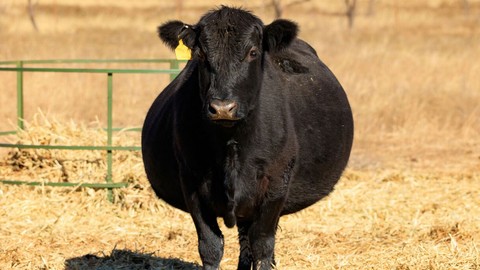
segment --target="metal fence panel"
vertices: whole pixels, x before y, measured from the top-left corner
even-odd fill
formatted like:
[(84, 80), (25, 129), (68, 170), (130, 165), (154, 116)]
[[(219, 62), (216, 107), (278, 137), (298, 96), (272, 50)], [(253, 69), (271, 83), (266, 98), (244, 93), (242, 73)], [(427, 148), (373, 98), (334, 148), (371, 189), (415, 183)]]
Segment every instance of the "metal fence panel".
[[(108, 189), (107, 195), (109, 200), (113, 202), (113, 188), (127, 187), (129, 183), (123, 183), (113, 182), (112, 176), (113, 164), (113, 151), (140, 151), (140, 146), (112, 146), (113, 132), (119, 128), (113, 128), (113, 104), (114, 100), (113, 83), (113, 74), (134, 74), (157, 73), (170, 74), (171, 81), (177, 76), (180, 71), (180, 64), (187, 62), (182, 60), (164, 59), (57, 59), (54, 60), (36, 60), (6, 61), (0, 62), (0, 72), (17, 72), (17, 87), (16, 91), (17, 99), (17, 126), (18, 130), (24, 130), (24, 77), (23, 79), (24, 72), (47, 72), (70, 73), (102, 73), (107, 75), (107, 125), (106, 129), (107, 133), (107, 144), (103, 146), (79, 145), (65, 146), (67, 145), (45, 145), (23, 144), (0, 143), (0, 147), (8, 148), (31, 149), (48, 149), (71, 150), (97, 150), (106, 151), (107, 166), (107, 170), (104, 183), (39, 182), (8, 179), (0, 179), (0, 183), (6, 184), (27, 185), (63, 186), (78, 187), (104, 188)], [(79, 68), (25, 67), (26, 65), (47, 64), (99, 64), (102, 63), (119, 63), (123, 64), (152, 63), (169, 63), (169, 69), (116, 69), (94, 68)], [(1, 131), (0, 136), (16, 134), (17, 130)], [(128, 130), (140, 131), (139, 127)]]

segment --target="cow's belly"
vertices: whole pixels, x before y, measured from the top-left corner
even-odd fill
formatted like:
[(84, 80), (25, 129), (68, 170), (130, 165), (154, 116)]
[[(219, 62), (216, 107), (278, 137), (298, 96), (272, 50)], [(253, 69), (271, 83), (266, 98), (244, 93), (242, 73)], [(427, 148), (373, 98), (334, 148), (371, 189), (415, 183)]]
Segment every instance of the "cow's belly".
[[(187, 212), (187, 210), (181, 186), (176, 162), (171, 145), (164, 142), (170, 142), (168, 133), (164, 133), (159, 135), (151, 136), (143, 141), (142, 154), (146, 174), (151, 186), (158, 197), (172, 206)], [(157, 139), (159, 138), (164, 138), (164, 140)]]
[(183, 211), (188, 212), (187, 206), (186, 206), (181, 188), (180, 183), (179, 185), (179, 180), (173, 179), (159, 179), (161, 180), (151, 181), (152, 187), (159, 198), (163, 200), (170, 205)]
[(303, 115), (298, 107), (295, 123), (299, 145), (298, 167), (290, 183), (289, 195), (281, 215), (297, 212), (313, 204), (326, 196), (332, 192), (348, 162), (353, 138), (353, 122), (349, 107), (343, 108), (312, 112), (312, 110), (306, 110)]

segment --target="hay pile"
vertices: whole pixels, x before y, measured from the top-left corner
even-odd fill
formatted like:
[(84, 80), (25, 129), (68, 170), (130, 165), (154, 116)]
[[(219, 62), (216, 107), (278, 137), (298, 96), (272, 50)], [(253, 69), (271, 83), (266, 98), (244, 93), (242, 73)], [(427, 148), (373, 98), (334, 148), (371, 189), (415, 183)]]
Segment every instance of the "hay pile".
[[(366, 166), (358, 157), (368, 157), (368, 151), (360, 146), (356, 148), (350, 167), (331, 196), (304, 211), (281, 218), (275, 253), (280, 269), (480, 269), (480, 175), (477, 169), (480, 164), (480, 160), (468, 160), (467, 165), (447, 170), (432, 170), (432, 164), (411, 166), (411, 161), (398, 160), (395, 168), (372, 162), (376, 166)], [(116, 203), (106, 201), (106, 190), (72, 187), (65, 188), (0, 185), (0, 269), (199, 269), (200, 260), (198, 255), (195, 229), (188, 214), (172, 208), (156, 199), (145, 178), (139, 152), (114, 153), (114, 181), (129, 181), (129, 187), (115, 190)], [(2, 177), (21, 177), (27, 180), (66, 181), (82, 179), (102, 182), (105, 172), (104, 153), (97, 151), (20, 150), (14, 149), (0, 158)], [(72, 123), (63, 124), (39, 114), (16, 139), (24, 143), (91, 144), (100, 145), (105, 143), (105, 132), (98, 123), (87, 125)], [(236, 230), (228, 230), (220, 221), (225, 237), (225, 254), (221, 264), (222, 269), (236, 269), (238, 250)], [(139, 133), (118, 133), (114, 145), (138, 145)], [(437, 167), (441, 165), (438, 158)]]
[[(30, 182), (58, 182), (81, 183), (104, 183), (107, 171), (106, 156), (106, 151), (41, 149), (23, 149), (15, 148), (8, 151), (6, 155), (0, 158), (1, 179), (18, 180)], [(14, 137), (9, 138), (11, 143), (30, 145), (100, 146), (105, 146), (107, 142), (107, 133), (100, 122), (96, 121), (88, 124), (77, 123), (73, 121), (64, 123), (39, 111), (34, 117), (32, 121), (26, 123), (26, 130), (20, 132)], [(113, 182), (124, 182), (130, 185), (129, 189), (115, 190), (116, 200), (126, 204), (136, 204), (141, 197), (151, 197), (148, 182), (145, 175), (140, 151), (113, 151)], [(140, 133), (135, 131), (124, 131), (114, 132), (113, 146), (140, 146)]]

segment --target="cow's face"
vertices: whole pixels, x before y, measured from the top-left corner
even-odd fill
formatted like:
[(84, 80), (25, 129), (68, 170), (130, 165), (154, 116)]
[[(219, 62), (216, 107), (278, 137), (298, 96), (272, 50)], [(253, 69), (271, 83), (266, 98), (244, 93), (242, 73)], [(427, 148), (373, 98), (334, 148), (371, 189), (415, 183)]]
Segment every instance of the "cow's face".
[(198, 61), (199, 83), (200, 94), (203, 104), (204, 113), (207, 118), (215, 123), (230, 127), (247, 116), (255, 107), (257, 97), (261, 87), (263, 75), (263, 67), (264, 57), (267, 52), (273, 53), (288, 46), (296, 36), (297, 26), (292, 22), (285, 20), (277, 20), (266, 26), (255, 16), (245, 10), (223, 7), (204, 15), (196, 25), (188, 25), (178, 21), (171, 21), (159, 27), (159, 35), (164, 42), (172, 48), (177, 48), (180, 38), (192, 52), (192, 60)]

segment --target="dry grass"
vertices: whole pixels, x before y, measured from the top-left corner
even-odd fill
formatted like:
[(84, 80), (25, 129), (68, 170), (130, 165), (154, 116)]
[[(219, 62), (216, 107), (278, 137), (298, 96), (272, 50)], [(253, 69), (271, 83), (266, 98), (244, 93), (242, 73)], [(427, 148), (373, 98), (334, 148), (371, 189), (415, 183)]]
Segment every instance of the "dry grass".
[[(277, 239), (277, 258), (280, 269), (476, 269), (480, 267), (479, 261), (480, 209), (478, 203), (480, 184), (478, 171), (457, 173), (424, 173), (409, 169), (356, 170), (351, 168), (346, 173), (336, 191), (327, 199), (300, 213), (282, 218)], [(149, 265), (155, 269), (171, 269), (168, 265), (177, 265), (172, 269), (192, 269), (192, 263), (199, 263), (194, 227), (188, 215), (167, 206), (154, 198), (144, 179), (140, 178), (132, 188), (117, 191), (117, 200), (114, 205), (105, 200), (105, 192), (100, 190), (64, 188), (0, 186), (2, 226), (0, 236), (2, 244), (0, 255), (0, 268), (5, 269), (93, 269), (149, 269), (144, 265)], [(226, 249), (222, 265), (223, 269), (234, 269), (238, 247), (234, 230), (223, 229), (226, 240)], [(132, 163), (116, 164), (121, 168)]]
[[(356, 122), (356, 136), (351, 163), (335, 192), (330, 197), (299, 213), (282, 218), (277, 239), (277, 258), (280, 269), (480, 269), (480, 71), (480, 1), (470, 0), (470, 13), (464, 11), (460, 0), (396, 1), (378, 0), (373, 15), (367, 16), (367, 0), (359, 0), (359, 13), (353, 30), (347, 30), (345, 18), (335, 15), (342, 10), (343, 1), (312, 1), (286, 9), (283, 16), (298, 21), (301, 28), (301, 37), (311, 42), (322, 59), (330, 66), (344, 86), (351, 100)], [(189, 216), (164, 204), (155, 198), (145, 178), (139, 152), (116, 152), (114, 156), (114, 180), (131, 182), (130, 188), (115, 190), (115, 204), (108, 203), (105, 190), (0, 185), (0, 269), (197, 269), (199, 261), (194, 227)], [(168, 58), (173, 56), (155, 37), (155, 26), (169, 19), (179, 18), (194, 23), (202, 13), (215, 5), (214, 1), (183, 1), (183, 8), (157, 1), (39, 1), (36, 11), (40, 33), (35, 33), (29, 23), (24, 2), (10, 0), (0, 2), (0, 60), (68, 58)], [(104, 75), (68, 74), (25, 74), (27, 131), (1, 140), (41, 143), (101, 145), (105, 143), (106, 79)], [(102, 182), (105, 175), (105, 153), (33, 150), (0, 149), (0, 177), (40, 181)], [(149, 105), (168, 80), (168, 75), (114, 75), (115, 101), (114, 126), (140, 126)], [(15, 120), (15, 74), (0, 72), (0, 131), (11, 129)], [(235, 230), (224, 229), (226, 244), (222, 269), (235, 269), (238, 251)], [(271, 9), (262, 5), (260, 1), (231, 1), (224, 2), (249, 7), (268, 23), (273, 17)], [(115, 140), (115, 145), (139, 145), (138, 133), (119, 132)], [(134, 67), (157, 67), (153, 65), (135, 65)]]

